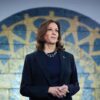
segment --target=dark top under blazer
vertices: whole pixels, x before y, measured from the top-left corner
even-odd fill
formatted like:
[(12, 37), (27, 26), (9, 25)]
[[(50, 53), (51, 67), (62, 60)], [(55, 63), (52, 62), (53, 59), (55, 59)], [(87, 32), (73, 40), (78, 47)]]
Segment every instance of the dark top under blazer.
[(59, 86), (63, 85), (64, 84), (68, 85), (69, 91), (71, 93), (67, 93), (66, 97), (62, 98), (63, 99), (58, 99), (54, 97), (48, 93), (48, 88), (51, 86), (53, 86), (52, 80), (50, 80), (50, 76), (47, 70), (46, 65), (45, 59), (43, 55), (43, 51), (36, 51), (33, 53), (29, 54), (26, 56), (24, 66), (22, 75), (22, 79), (20, 87), (20, 93), (24, 96), (30, 97), (28, 98), (31, 100), (72, 100), (72, 95), (73, 95), (77, 92), (78, 92), (80, 88), (79, 85), (77, 77), (77, 72), (74, 59), (73, 55), (65, 51), (58, 51), (58, 52), (60, 56), (61, 65), (60, 82)]

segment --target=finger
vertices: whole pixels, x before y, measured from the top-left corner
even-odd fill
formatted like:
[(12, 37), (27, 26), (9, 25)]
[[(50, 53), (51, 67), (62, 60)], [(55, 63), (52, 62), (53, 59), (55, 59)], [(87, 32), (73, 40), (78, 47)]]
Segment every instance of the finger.
[(65, 89), (63, 89), (62, 92), (67, 93), (69, 93), (69, 90)]
[(68, 93), (69, 93), (68, 86), (67, 85), (63, 85), (60, 89), (61, 91), (61, 88), (63, 92), (64, 91)]
[(56, 91), (58, 99), (59, 98), (61, 98), (65, 95), (63, 93), (58, 90)]

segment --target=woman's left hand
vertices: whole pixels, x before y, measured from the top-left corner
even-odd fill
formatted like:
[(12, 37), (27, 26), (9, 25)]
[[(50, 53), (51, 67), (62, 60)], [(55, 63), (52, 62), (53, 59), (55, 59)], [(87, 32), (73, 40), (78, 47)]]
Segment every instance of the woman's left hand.
[(65, 85), (63, 85), (59, 87), (59, 91), (60, 91), (65, 94), (66, 97), (66, 93), (69, 93), (68, 86), (64, 84)]

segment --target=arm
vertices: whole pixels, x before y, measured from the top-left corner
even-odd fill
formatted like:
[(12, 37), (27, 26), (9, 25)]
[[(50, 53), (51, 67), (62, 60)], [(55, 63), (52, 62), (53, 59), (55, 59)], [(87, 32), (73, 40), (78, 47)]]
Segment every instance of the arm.
[(68, 86), (68, 88), (70, 95), (73, 95), (78, 92), (80, 88), (79, 85), (78, 80), (77, 71), (74, 59), (73, 54), (71, 57), (71, 64), (72, 72), (71, 76), (70, 83)]
[(20, 92), (23, 96), (32, 97), (37, 97), (35, 98), (39, 97), (37, 98), (43, 98), (47, 96), (48, 96), (48, 87), (46, 86), (34, 86), (32, 83), (32, 81), (35, 81), (33, 80), (32, 79), (32, 71), (29, 58), (27, 55), (25, 59), (24, 66), (22, 75), (22, 79), (20, 88)]

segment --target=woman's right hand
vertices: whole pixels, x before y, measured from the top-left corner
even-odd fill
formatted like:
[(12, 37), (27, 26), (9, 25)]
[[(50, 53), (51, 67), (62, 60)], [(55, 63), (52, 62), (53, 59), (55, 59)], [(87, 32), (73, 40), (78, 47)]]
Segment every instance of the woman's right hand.
[(59, 91), (59, 87), (55, 86), (56, 87), (49, 87), (48, 92), (49, 93), (54, 96), (60, 98), (62, 98), (67, 95), (63, 93), (64, 92)]

